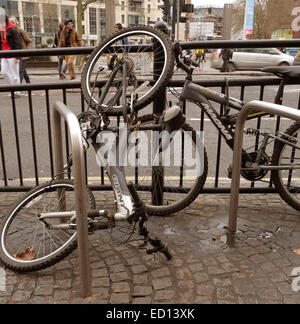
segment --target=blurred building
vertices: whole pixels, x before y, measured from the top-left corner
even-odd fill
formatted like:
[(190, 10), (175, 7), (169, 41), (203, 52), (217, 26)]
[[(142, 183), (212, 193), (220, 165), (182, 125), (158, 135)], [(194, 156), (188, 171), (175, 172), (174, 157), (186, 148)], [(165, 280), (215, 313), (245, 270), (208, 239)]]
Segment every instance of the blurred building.
[[(197, 27), (198, 38), (222, 38), (223, 19), (224, 7), (214, 6), (205, 5), (203, 6), (199, 6), (195, 8), (194, 13), (190, 20), (191, 24), (191, 28), (195, 31), (196, 27)], [(195, 38), (197, 37), (192, 37)]]
[[(35, 43), (37, 47), (46, 44), (51, 45), (53, 41), (54, 35), (60, 21), (71, 19), (74, 21), (75, 28), (77, 28), (77, 0), (0, 0), (0, 6), (5, 8), (8, 15), (17, 17), (22, 27), (35, 39)], [(116, 23), (121, 23), (125, 27), (133, 25), (153, 25), (158, 21), (162, 20), (162, 13), (158, 6), (162, 4), (162, 0), (110, 0), (114, 2), (115, 13), (116, 19)], [(82, 23), (83, 29), (83, 39), (87, 40), (88, 45), (96, 45), (99, 40), (106, 37), (106, 13), (104, 0), (97, 0), (90, 4), (84, 14), (84, 19)]]

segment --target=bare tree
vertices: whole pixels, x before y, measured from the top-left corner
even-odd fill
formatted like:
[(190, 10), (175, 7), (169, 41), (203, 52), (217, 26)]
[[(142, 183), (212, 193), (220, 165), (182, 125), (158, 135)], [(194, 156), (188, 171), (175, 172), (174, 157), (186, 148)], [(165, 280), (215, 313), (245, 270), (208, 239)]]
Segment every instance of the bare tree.
[[(277, 29), (286, 28), (290, 28), (291, 24), (292, 18), (291, 14), (293, 6), (293, 0), (255, 0), (254, 19), (254, 33), (248, 38), (263, 39), (267, 39), (271, 38), (273, 32)], [(246, 4), (246, 0), (237, 0), (234, 6), (233, 23), (234, 32), (237, 33), (243, 29), (244, 25), (245, 10)]]
[(81, 37), (82, 37), (83, 31), (82, 22), (84, 19), (84, 14), (85, 10), (89, 7), (87, 6), (92, 3), (98, 1), (96, 0), (77, 0), (77, 30)]

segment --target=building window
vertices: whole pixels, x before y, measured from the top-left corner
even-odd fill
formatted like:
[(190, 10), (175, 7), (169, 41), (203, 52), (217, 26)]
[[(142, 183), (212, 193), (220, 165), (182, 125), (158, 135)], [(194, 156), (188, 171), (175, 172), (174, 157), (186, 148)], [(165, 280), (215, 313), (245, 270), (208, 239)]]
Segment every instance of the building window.
[(96, 12), (96, 8), (89, 8), (89, 31), (91, 35), (97, 35), (97, 25)]
[(130, 2), (129, 5), (129, 11), (135, 12), (139, 12), (139, 13), (143, 12), (144, 8), (143, 10), (142, 3), (140, 2)]
[(62, 21), (63, 21), (67, 20), (72, 19), (74, 27), (75, 29), (76, 27), (76, 23), (74, 11), (75, 7), (73, 6), (66, 5), (62, 5), (61, 8), (61, 13)]
[(100, 30), (99, 32), (101, 40), (102, 38), (103, 40), (106, 36), (106, 22), (105, 13), (105, 9), (100, 9), (100, 13), (99, 18), (100, 16), (100, 22), (99, 26)]
[(129, 26), (138, 25), (145, 25), (145, 16), (132, 15), (128, 15), (128, 24)]
[(43, 8), (44, 24), (44, 30), (45, 34), (52, 35), (54, 34), (58, 26), (58, 20), (57, 15), (58, 9), (56, 4), (42, 4)]
[(36, 35), (36, 33), (40, 34), (41, 32), (41, 25), (40, 18), (39, 5), (38, 3), (24, 2), (22, 4), (23, 9), (24, 25), (24, 29), (29, 33), (32, 35), (33, 31)]
[(17, 1), (14, 1), (0, 0), (0, 7), (4, 8), (8, 16), (14, 16), (19, 20), (18, 3)]

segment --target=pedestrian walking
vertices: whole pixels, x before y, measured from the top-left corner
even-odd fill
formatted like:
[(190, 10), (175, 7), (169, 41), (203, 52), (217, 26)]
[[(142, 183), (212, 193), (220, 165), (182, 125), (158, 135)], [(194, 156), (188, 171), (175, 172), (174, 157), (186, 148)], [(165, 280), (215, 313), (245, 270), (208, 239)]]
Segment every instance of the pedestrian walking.
[[(32, 47), (32, 40), (24, 29), (22, 29), (19, 25), (17, 18), (13, 16), (9, 17), (9, 22), (13, 24), (15, 28), (18, 32), (21, 38), (21, 41), (22, 49), (31, 49)], [(29, 76), (26, 69), (26, 61), (29, 57), (21, 57), (19, 61), (19, 72), (20, 82), (21, 84), (24, 78), (26, 83), (31, 83), (30, 80)]]
[[(73, 25), (73, 21), (71, 19), (65, 21), (65, 27), (63, 31), (62, 30), (61, 35), (58, 47), (81, 47), (82, 45), (82, 41), (80, 36), (78, 32), (74, 29)], [(74, 65), (75, 55), (66, 55), (65, 57), (68, 68), (70, 75), (70, 79), (72, 80), (76, 79), (76, 75)]]
[(223, 49), (222, 49), (220, 54), (219, 57), (222, 57), (223, 61), (223, 65), (222, 72), (229, 72), (229, 63), (230, 59), (232, 59), (233, 54), (233, 50), (231, 49), (225, 48)]
[[(66, 79), (66, 74), (68, 67), (66, 63), (63, 69), (63, 63), (65, 59), (65, 56), (61, 55), (59, 56), (58, 57), (58, 71), (59, 77), (61, 80)], [(55, 33), (54, 42), (54, 47), (58, 47), (62, 31), (64, 30), (65, 26), (64, 22), (60, 22), (59, 25), (59, 30)]]
[(206, 49), (197, 49), (195, 50), (196, 60), (194, 61), (199, 62), (199, 65), (201, 62), (205, 62), (206, 64), (205, 53), (206, 55), (205, 50)]
[[(0, 49), (4, 51), (15, 50), (22, 49), (21, 38), (19, 34), (12, 23), (9, 22), (8, 16), (5, 16), (5, 23), (1, 24), (0, 39)], [(20, 84), (19, 67), (19, 59), (15, 58), (1, 58), (1, 72), (8, 84), (12, 85), (16, 85)], [(15, 98), (20, 96), (19, 91), (14, 93)]]

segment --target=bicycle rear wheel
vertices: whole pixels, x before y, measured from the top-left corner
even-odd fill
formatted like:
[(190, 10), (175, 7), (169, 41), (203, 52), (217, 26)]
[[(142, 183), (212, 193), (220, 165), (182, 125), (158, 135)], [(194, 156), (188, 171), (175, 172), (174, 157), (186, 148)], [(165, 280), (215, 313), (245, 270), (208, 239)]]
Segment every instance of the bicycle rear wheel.
[[(140, 122), (139, 129), (131, 133), (129, 138), (128, 155), (131, 167), (125, 167), (125, 173), (127, 180), (135, 183), (137, 189), (141, 199), (145, 202), (148, 214), (152, 215), (163, 216), (169, 215), (177, 212), (185, 208), (196, 199), (203, 188), (207, 176), (208, 164), (206, 151), (202, 143), (200, 136), (188, 124), (184, 124), (169, 142), (167, 149), (157, 151), (157, 138), (155, 134), (157, 132), (161, 133), (159, 121), (151, 115), (145, 115), (140, 118)], [(133, 165), (139, 166), (134, 169)]]
[[(272, 161), (273, 166), (290, 165), (292, 168), (289, 170), (276, 170), (272, 172), (272, 177), (275, 187), (277, 191), (285, 202), (297, 210), (300, 210), (300, 150), (278, 141), (275, 146)], [(300, 139), (300, 132), (299, 134), (300, 127), (300, 123), (293, 123), (284, 133), (295, 138)]]
[[(30, 191), (21, 199), (17, 202), (10, 212), (2, 221), (0, 228), (0, 258), (7, 267), (18, 272), (27, 272), (40, 270), (53, 265), (63, 259), (73, 251), (77, 246), (77, 235), (76, 226), (73, 228), (67, 228), (59, 227), (62, 223), (68, 225), (71, 221), (71, 217), (40, 219), (43, 213), (75, 211), (74, 182), (66, 180), (57, 180), (39, 186)], [(91, 191), (87, 188), (88, 209), (95, 209), (96, 207), (94, 196)]]
[[(171, 42), (164, 33), (151, 27), (132, 27), (119, 31), (111, 36), (94, 50), (84, 67), (81, 80), (82, 90), (85, 99), (90, 107), (104, 111), (108, 111), (110, 115), (118, 115), (122, 114), (122, 108), (120, 104), (120, 100), (122, 96), (122, 65), (124, 61), (127, 67), (128, 85), (127, 92), (131, 94), (134, 93), (134, 102), (133, 107), (136, 111), (144, 107), (152, 101), (154, 96), (167, 84), (172, 75), (173, 71), (174, 61)], [(105, 86), (99, 91), (99, 86), (105, 84), (108, 88), (104, 92)], [(107, 84), (111, 77), (111, 81), (108, 87)], [(130, 98), (128, 98), (128, 106)]]

